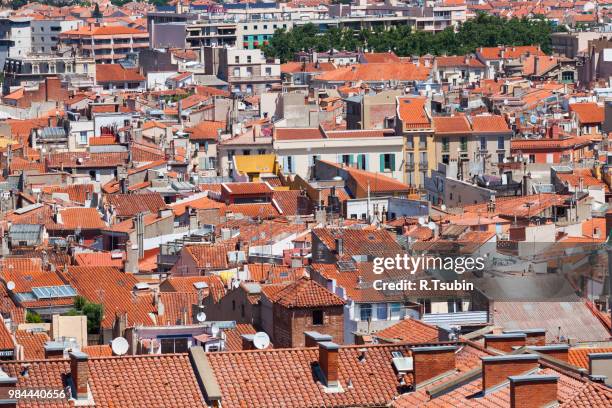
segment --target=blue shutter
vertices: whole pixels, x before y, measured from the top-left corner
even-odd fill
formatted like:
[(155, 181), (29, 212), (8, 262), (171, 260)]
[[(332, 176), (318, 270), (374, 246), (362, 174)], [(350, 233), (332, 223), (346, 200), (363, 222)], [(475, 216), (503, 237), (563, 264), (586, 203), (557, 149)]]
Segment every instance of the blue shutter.
[(284, 173), (285, 172), (289, 172), (288, 165), (288, 161), (287, 156), (283, 156), (282, 161), (282, 165)]
[(395, 154), (391, 154), (390, 159), (390, 167), (391, 171), (395, 171)]
[(385, 156), (384, 154), (380, 154), (379, 157), (380, 168), (380, 172), (384, 172), (385, 170), (385, 166), (384, 162), (385, 160)]
[(369, 170), (369, 154), (365, 154), (364, 157), (365, 155), (365, 169), (363, 170)]

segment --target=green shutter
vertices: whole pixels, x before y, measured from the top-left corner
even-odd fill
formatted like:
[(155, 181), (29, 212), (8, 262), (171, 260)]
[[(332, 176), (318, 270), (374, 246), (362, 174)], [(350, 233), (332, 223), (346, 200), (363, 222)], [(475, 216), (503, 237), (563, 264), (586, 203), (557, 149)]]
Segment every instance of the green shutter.
[(390, 159), (391, 159), (390, 162), (391, 171), (395, 171), (395, 154), (391, 154)]
[(380, 172), (384, 172), (385, 170), (384, 161), (385, 163), (385, 156), (384, 154), (380, 154), (379, 160), (380, 164)]

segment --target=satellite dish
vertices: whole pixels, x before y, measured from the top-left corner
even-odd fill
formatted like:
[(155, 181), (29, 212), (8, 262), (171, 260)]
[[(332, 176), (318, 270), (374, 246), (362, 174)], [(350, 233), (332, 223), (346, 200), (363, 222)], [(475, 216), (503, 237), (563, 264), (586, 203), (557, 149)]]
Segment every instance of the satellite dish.
[(233, 288), (235, 289), (239, 287), (240, 285), (240, 281), (238, 280), (234, 280), (232, 284)]
[(206, 321), (206, 314), (203, 312), (199, 312), (196, 316), (197, 321), (201, 323), (202, 322)]
[(437, 225), (433, 222), (429, 222), (427, 225), (428, 228), (432, 230), (435, 230), (436, 226)]
[(419, 225), (423, 226), (425, 223), (425, 218), (423, 217), (419, 217), (418, 220)]
[(13, 281), (9, 281), (8, 283), (7, 281), (7, 289), (11, 291), (14, 290), (16, 285), (15, 284)]
[(129, 346), (128, 342), (125, 338), (121, 337), (116, 337), (118, 338), (113, 339), (111, 343), (111, 347), (114, 354), (120, 356), (126, 354), (128, 350)]
[(270, 340), (268, 335), (264, 332), (258, 332), (254, 335), (253, 339), (253, 343), (256, 348), (261, 350), (262, 349), (266, 349), (270, 344)]
[(220, 329), (215, 325), (212, 325), (211, 328), (211, 333), (213, 337), (216, 337), (219, 333)]

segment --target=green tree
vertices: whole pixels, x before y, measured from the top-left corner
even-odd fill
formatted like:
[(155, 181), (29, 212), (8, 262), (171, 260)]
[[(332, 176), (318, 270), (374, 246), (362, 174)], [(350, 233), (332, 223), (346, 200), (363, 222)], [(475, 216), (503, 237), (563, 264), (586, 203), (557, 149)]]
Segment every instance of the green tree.
[(87, 329), (89, 334), (98, 334), (100, 331), (101, 322), (103, 317), (103, 305), (89, 302), (87, 299), (81, 296), (75, 296), (73, 303), (73, 309), (69, 310), (65, 315), (72, 316), (86, 315), (87, 319)]
[(98, 2), (97, 4), (96, 2), (94, 9), (93, 14), (92, 12), (92, 17), (98, 19), (103, 17), (103, 16), (99, 8)]
[(26, 323), (42, 323), (43, 321), (42, 317), (36, 312), (34, 311), (27, 311), (26, 316)]

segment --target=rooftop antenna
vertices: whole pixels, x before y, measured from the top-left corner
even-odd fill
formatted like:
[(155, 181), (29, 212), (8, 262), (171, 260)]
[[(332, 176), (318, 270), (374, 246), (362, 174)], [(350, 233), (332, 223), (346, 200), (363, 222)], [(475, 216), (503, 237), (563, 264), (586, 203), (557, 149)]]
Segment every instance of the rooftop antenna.
[(123, 337), (116, 337), (111, 343), (111, 347), (114, 354), (120, 356), (126, 354), (128, 350), (129, 346), (128, 341)]
[(262, 350), (262, 349), (266, 349), (270, 344), (270, 339), (268, 335), (264, 332), (258, 332), (254, 335), (253, 339), (253, 343), (256, 348)]

